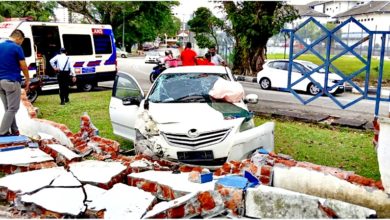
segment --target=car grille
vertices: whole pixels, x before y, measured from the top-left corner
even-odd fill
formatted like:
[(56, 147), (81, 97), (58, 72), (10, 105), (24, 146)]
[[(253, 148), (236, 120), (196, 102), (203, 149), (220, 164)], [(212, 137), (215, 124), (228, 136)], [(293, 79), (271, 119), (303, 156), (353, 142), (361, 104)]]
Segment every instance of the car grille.
[(230, 132), (232, 128), (227, 128), (229, 129), (224, 129), (220, 130), (212, 131), (201, 133), (196, 137), (191, 137), (185, 133), (162, 133), (168, 144), (175, 146), (187, 147), (196, 148), (204, 147), (222, 142)]

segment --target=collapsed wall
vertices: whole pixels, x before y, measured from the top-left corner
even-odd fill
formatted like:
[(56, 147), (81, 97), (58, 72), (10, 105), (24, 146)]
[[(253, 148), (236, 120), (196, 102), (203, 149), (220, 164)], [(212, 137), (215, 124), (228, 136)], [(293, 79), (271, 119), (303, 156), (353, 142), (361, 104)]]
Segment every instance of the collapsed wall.
[[(55, 217), (126, 218), (172, 218), (242, 216), (257, 218), (347, 218), (390, 217), (390, 200), (380, 181), (375, 181), (340, 169), (296, 161), (285, 155), (279, 155), (260, 150), (244, 161), (229, 161), (212, 173), (204, 168), (179, 164), (162, 159), (156, 160), (144, 155), (126, 156), (120, 154), (118, 142), (97, 136), (89, 117), (85, 115), (81, 117), (81, 127), (79, 132), (73, 133), (64, 125), (37, 118), (33, 107), (23, 95), (21, 109), (16, 116), (21, 133), (33, 139), (21, 136), (18, 140), (0, 138), (0, 171), (8, 174), (0, 180), (0, 198), (14, 205), (9, 210), (16, 217)], [(22, 160), (16, 161), (3, 159), (17, 154), (19, 158), (26, 158), (27, 164)]]

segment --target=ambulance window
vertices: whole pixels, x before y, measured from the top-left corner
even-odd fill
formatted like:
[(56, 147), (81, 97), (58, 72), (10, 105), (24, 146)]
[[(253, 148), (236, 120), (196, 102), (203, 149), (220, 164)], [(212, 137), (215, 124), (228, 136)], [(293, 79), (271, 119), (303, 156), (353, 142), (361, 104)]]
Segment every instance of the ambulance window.
[(63, 37), (63, 42), (68, 55), (92, 55), (92, 44), (90, 35), (80, 35), (68, 34), (64, 34)]
[(112, 50), (111, 39), (109, 35), (93, 35), (95, 49), (95, 53), (98, 54), (111, 54), (112, 52)]
[(32, 52), (31, 47), (31, 40), (29, 38), (25, 38), (21, 46), (22, 46), (24, 52), (24, 56), (26, 57), (30, 57)]

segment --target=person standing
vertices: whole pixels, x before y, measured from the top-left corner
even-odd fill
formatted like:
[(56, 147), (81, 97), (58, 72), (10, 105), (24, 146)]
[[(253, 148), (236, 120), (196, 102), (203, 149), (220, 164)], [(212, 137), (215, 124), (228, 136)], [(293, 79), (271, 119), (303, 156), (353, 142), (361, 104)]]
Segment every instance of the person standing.
[(28, 91), (30, 82), (30, 80), (23, 50), (21, 46), (24, 40), (24, 33), (20, 30), (16, 29), (11, 34), (8, 41), (6, 40), (0, 43), (0, 97), (4, 106), (5, 112), (0, 127), (0, 136), (19, 135), (19, 130), (15, 120), (15, 116), (20, 107), (21, 89), (21, 82), (22, 80), (20, 72), (22, 71), (25, 79), (25, 90)]
[(65, 103), (69, 102), (69, 92), (70, 78), (72, 75), (72, 82), (76, 82), (76, 77), (73, 70), (72, 69), (70, 63), (71, 63), (70, 59), (67, 55), (66, 49), (65, 48), (61, 48), (60, 50), (60, 54), (57, 55), (50, 60), (50, 63), (53, 68), (57, 73), (58, 71), (57, 78), (59, 86), (59, 94), (61, 102), (60, 103), (61, 105), (65, 105)]
[(217, 55), (215, 46), (211, 46), (210, 48), (209, 46), (209, 50), (208, 54), (209, 52), (211, 56), (211, 62), (215, 64), (216, 65), (221, 65), (225, 66), (225, 62), (223, 58), (218, 54)]
[(181, 53), (182, 66), (190, 66), (198, 64), (196, 63), (197, 59), (196, 60), (197, 55), (196, 52), (191, 49), (192, 48), (192, 44), (189, 42), (188, 41), (185, 48)]

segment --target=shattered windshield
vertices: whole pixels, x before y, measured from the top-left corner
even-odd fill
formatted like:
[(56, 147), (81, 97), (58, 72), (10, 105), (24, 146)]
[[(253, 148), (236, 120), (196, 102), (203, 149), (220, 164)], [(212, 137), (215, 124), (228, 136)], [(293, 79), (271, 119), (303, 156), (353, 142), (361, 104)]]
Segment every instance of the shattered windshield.
[(173, 74), (166, 74), (162, 75), (158, 78), (154, 87), (150, 94), (149, 99), (152, 102), (157, 103), (161, 102), (166, 103), (172, 103), (195, 102), (210, 102), (209, 92), (213, 87), (217, 79), (221, 78), (229, 80), (228, 76), (226, 74), (206, 73), (177, 73)]

